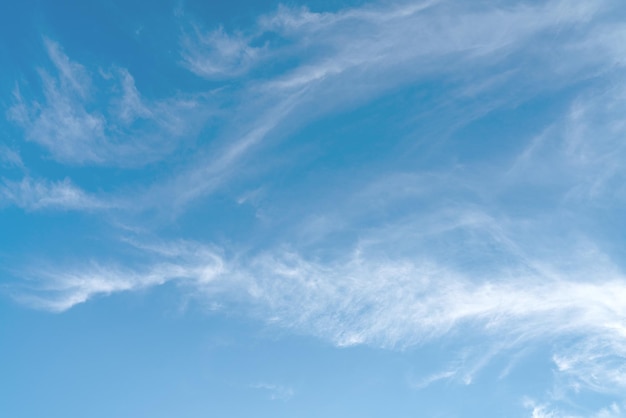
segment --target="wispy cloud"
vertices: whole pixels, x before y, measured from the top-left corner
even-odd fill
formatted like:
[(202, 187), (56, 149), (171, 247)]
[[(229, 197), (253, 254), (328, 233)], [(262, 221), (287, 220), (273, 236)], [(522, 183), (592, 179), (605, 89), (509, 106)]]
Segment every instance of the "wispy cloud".
[(293, 388), (285, 386), (268, 383), (258, 383), (250, 385), (251, 388), (261, 390), (268, 392), (270, 400), (288, 401), (294, 396), (295, 392)]
[[(356, 106), (401, 86), (414, 84), (427, 77), (443, 78), (461, 86), (438, 99), (441, 106), (452, 106), (458, 95), (485, 95), (505, 86), (516, 93), (505, 98), (492, 97), (474, 104), (474, 111), (455, 116), (455, 126), (460, 126), (504, 103), (509, 105), (521, 102), (540, 92), (593, 76), (608, 64), (617, 62), (609, 44), (617, 38), (607, 35), (602, 39), (604, 55), (599, 60), (596, 45), (585, 40), (593, 38), (598, 25), (594, 17), (610, 11), (610, 2), (594, 1), (583, 4), (566, 1), (556, 1), (540, 4), (518, 3), (510, 7), (462, 6), (443, 1), (429, 1), (418, 3), (396, 3), (392, 5), (371, 5), (330, 13), (318, 13), (305, 8), (279, 7), (277, 11), (260, 17), (252, 28), (228, 34), (222, 27), (203, 34), (198, 28), (195, 37), (183, 37), (182, 53), (191, 71), (207, 77), (241, 76), (263, 61), (262, 56), (275, 62), (277, 71), (248, 79), (233, 87), (234, 104), (227, 112), (229, 121), (235, 121), (211, 146), (212, 152), (191, 163), (187, 171), (172, 181), (171, 187), (161, 188), (151, 198), (180, 205), (213, 192), (235, 173), (240, 174), (242, 164), (289, 132), (327, 114)], [(561, 52), (557, 57), (552, 53), (555, 49)], [(296, 56), (299, 65), (291, 64)]]
[[(170, 98), (162, 100), (149, 100), (142, 98), (137, 89), (133, 77), (124, 69), (114, 68), (109, 72), (102, 72), (96, 77), (84, 66), (69, 59), (58, 44), (50, 40), (45, 40), (45, 46), (49, 57), (54, 66), (55, 74), (40, 68), (43, 98), (30, 100), (24, 97), (18, 86), (14, 92), (14, 104), (7, 112), (8, 118), (25, 130), (25, 138), (42, 146), (57, 160), (63, 163), (84, 165), (89, 164), (121, 166), (140, 166), (159, 159), (175, 150), (181, 139), (198, 132), (210, 112), (201, 96)], [(95, 91), (103, 88), (118, 94), (106, 95), (105, 102), (97, 101)]]
[[(490, 75), (481, 69), (497, 67), (507, 85), (525, 86), (516, 101), (546, 87), (593, 74), (599, 66), (612, 58), (611, 42), (616, 38), (607, 34), (593, 43), (580, 41), (595, 28), (593, 17), (607, 9), (607, 2), (595, 1), (583, 5), (566, 2), (552, 2), (542, 5), (518, 5), (510, 8), (462, 7), (434, 1), (419, 3), (401, 3), (391, 6), (368, 6), (331, 13), (319, 13), (301, 8), (280, 7), (276, 12), (260, 17), (253, 29), (228, 34), (222, 27), (205, 33), (198, 29), (182, 38), (182, 54), (192, 72), (211, 78), (242, 75), (265, 55), (277, 62), (288, 62), (298, 55), (304, 58), (298, 66), (284, 65), (278, 73), (245, 82), (226, 97), (212, 95), (213, 104), (202, 95), (156, 100), (143, 98), (127, 70), (116, 68), (95, 77), (84, 66), (70, 60), (56, 43), (46, 39), (45, 45), (57, 75), (41, 70), (44, 101), (28, 100), (16, 89), (14, 106), (8, 112), (9, 117), (24, 129), (26, 138), (43, 146), (59, 161), (75, 164), (142, 165), (162, 158), (175, 150), (179, 141), (198, 132), (213, 110), (227, 104), (221, 115), (227, 121), (221, 133), (187, 165), (181, 174), (161, 185), (150, 187), (138, 204), (151, 207), (161, 205), (182, 207), (190, 201), (211, 193), (241, 173), (240, 167), (273, 138), (279, 138), (287, 131), (332, 111), (353, 106), (399, 86), (413, 83), (430, 74), (462, 81), (464, 88), (479, 85), (488, 90), (495, 88)], [(559, 32), (552, 41), (566, 56), (555, 58), (546, 51), (529, 48), (534, 38), (547, 32)], [(116, 93), (104, 103), (96, 102), (92, 94), (106, 81)], [(605, 61), (601, 62), (589, 51), (599, 42), (606, 47)], [(253, 46), (268, 33), (273, 33), (285, 42), (265, 42), (263, 47)], [(519, 60), (514, 59), (521, 50), (531, 56), (528, 68), (519, 68)], [(542, 83), (537, 84), (537, 71), (541, 72)], [(579, 73), (590, 65), (588, 72)]]
[(604, 408), (594, 415), (594, 418), (619, 418), (624, 417), (624, 413), (623, 409), (619, 407), (616, 403), (614, 403), (609, 406), (610, 407)]
[(152, 262), (145, 262), (133, 267), (93, 261), (85, 266), (66, 266), (61, 269), (52, 265), (36, 264), (22, 272), (30, 287), (16, 290), (15, 297), (24, 303), (37, 308), (58, 312), (63, 311), (97, 296), (127, 291), (134, 291), (160, 285), (172, 281), (189, 282), (196, 286), (209, 283), (224, 273), (224, 263), (220, 255), (213, 249), (182, 242), (166, 246), (150, 244), (140, 244), (131, 240), (125, 242), (144, 251), (146, 256), (152, 259)]
[(626, 195), (622, 185), (626, 171), (622, 162), (626, 154), (626, 148), (621, 140), (626, 130), (626, 126), (618, 116), (623, 112), (623, 100), (625, 96), (624, 79), (619, 79), (611, 83), (611, 88), (593, 89), (577, 97), (563, 117), (534, 138), (511, 166), (508, 175), (508, 179), (518, 184), (543, 188), (558, 188), (564, 192), (564, 197), (571, 201), (584, 202), (602, 205), (609, 201), (622, 200)]
[(623, 411), (617, 403), (613, 403), (607, 407), (601, 409), (595, 412), (590, 412), (584, 415), (568, 413), (552, 407), (546, 404), (539, 404), (527, 398), (524, 403), (526, 408), (531, 410), (531, 418), (620, 418), (624, 417)]
[(182, 54), (185, 66), (194, 73), (202, 77), (219, 79), (235, 77), (244, 73), (260, 59), (263, 53), (263, 48), (251, 46), (242, 33), (228, 34), (221, 28), (205, 33), (196, 27), (193, 32), (182, 37)]
[(418, 379), (410, 379), (409, 385), (414, 389), (420, 390), (440, 381), (445, 381), (454, 378), (457, 374), (457, 372), (453, 370), (447, 370), (432, 374), (426, 377)]
[[(591, 388), (595, 390), (609, 392), (614, 391), (618, 396), (626, 385), (626, 365), (623, 360), (626, 356), (626, 342), (624, 338), (626, 334), (626, 328), (622, 323), (607, 324), (607, 332), (582, 341), (571, 346), (554, 356), (554, 361), (558, 370), (568, 378), (567, 383), (571, 387), (580, 387)], [(614, 338), (616, 334), (621, 338)]]
[[(396, 77), (409, 68), (422, 74), (434, 69), (432, 59), (440, 59), (449, 65), (451, 60), (499, 61), (545, 30), (565, 30), (567, 25), (585, 24), (607, 4), (601, 1), (581, 3), (556, 1), (540, 5), (517, 4), (506, 8), (477, 6), (469, 7), (454, 5), (444, 1), (425, 1), (421, 2), (401, 2), (390, 5), (366, 5), (360, 8), (324, 13), (314, 12), (305, 7), (280, 6), (276, 12), (259, 17), (256, 27), (243, 34), (228, 36), (221, 28), (199, 37), (209, 40), (203, 57), (217, 67), (224, 61), (245, 56), (251, 58), (257, 55), (250, 44), (270, 33), (277, 34), (283, 41), (266, 44), (267, 53), (276, 59), (297, 55), (304, 50), (311, 52), (301, 65), (294, 69), (287, 67), (285, 74), (269, 84), (273, 88), (289, 89), (360, 68), (366, 71), (392, 71), (396, 67)], [(407, 78), (398, 77), (393, 83), (407, 82)], [(194, 56), (202, 55), (202, 49), (196, 47)], [(365, 68), (368, 64), (377, 63), (375, 67)], [(230, 75), (239, 75), (241, 71), (233, 71)], [(437, 70), (445, 63), (440, 61)], [(418, 62), (425, 65), (415, 67)]]
[[(208, 102), (205, 94), (156, 100), (142, 96), (128, 70), (114, 67), (97, 75), (67, 57), (55, 42), (45, 42), (54, 73), (41, 70), (43, 100), (25, 99), (18, 88), (8, 116), (25, 131), (25, 138), (44, 147), (56, 160), (69, 164), (140, 165), (165, 157), (182, 140), (200, 130), (212, 106), (220, 108), (221, 128), (176, 169), (174, 174), (127, 197), (141, 210), (158, 207), (169, 213), (182, 213), (189, 203), (223, 188), (267, 163), (262, 152), (317, 118), (358, 106), (397, 89), (437, 78), (449, 86), (432, 104), (452, 120), (452, 130), (503, 106), (510, 108), (537, 95), (576, 85), (564, 112), (519, 141), (516, 149), (485, 163), (485, 159), (448, 163), (435, 167), (397, 168), (393, 158), (362, 177), (351, 172), (349, 186), (330, 184), (327, 190), (307, 189), (296, 199), (272, 200), (272, 189), (256, 182), (245, 189), (262, 191), (278, 214), (272, 243), (261, 249), (244, 250), (248, 243), (235, 243), (228, 249), (187, 241), (163, 242), (146, 234), (123, 240), (138, 257), (132, 262), (98, 262), (24, 269), (30, 287), (20, 289), (19, 299), (44, 310), (63, 311), (98, 296), (174, 283), (208, 306), (236, 307), (237, 312), (265, 323), (321, 337), (341, 347), (361, 344), (400, 349), (473, 331), (484, 339), (487, 350), (461, 367), (449, 367), (413, 384), (418, 389), (443, 379), (470, 383), (478, 371), (500, 352), (520, 350), (538, 341), (555, 341), (552, 357), (556, 373), (570, 386), (620, 396), (626, 389), (626, 278), (623, 264), (597, 228), (599, 206), (624, 202), (624, 95), (622, 27), (603, 23), (614, 2), (606, 1), (519, 2), (509, 6), (432, 1), (366, 6), (327, 14), (285, 6), (259, 18), (251, 29), (228, 33), (222, 28), (184, 35), (181, 42), (183, 64), (194, 74), (213, 80), (239, 79)], [(109, 200), (80, 189), (69, 180), (57, 182), (26, 177), (20, 181), (4, 180), (0, 187), (0, 200), (31, 211), (44, 209), (87, 210), (127, 207), (122, 196)], [(565, 417), (547, 404), (528, 403), (533, 418)], [(280, 385), (258, 384), (278, 399), (290, 398), (294, 393)], [(94, 91), (107, 83), (115, 88), (104, 104), (94, 102)], [(5, 165), (21, 166), (20, 157), (8, 148), (0, 150)], [(472, 100), (472, 111), (455, 118), (455, 101)], [(596, 413), (597, 418), (619, 416), (623, 410), (616, 404)], [(254, 70), (271, 58), (277, 69), (270, 73)], [(445, 148), (447, 137), (435, 135), (424, 140)]]
[[(579, 262), (568, 271), (542, 260), (535, 264), (547, 264), (541, 272), (521, 262), (515, 269), (500, 269), (484, 276), (452, 269), (434, 260), (389, 259), (379, 254), (355, 253), (350, 257), (324, 261), (307, 259), (291, 251), (266, 252), (252, 257), (223, 258), (219, 251), (196, 244), (184, 243), (134, 246), (147, 252), (149, 261), (142, 267), (111, 268), (104, 265), (80, 266), (76, 269), (49, 268), (30, 272), (42, 285), (35, 291), (22, 296), (32, 304), (51, 310), (63, 310), (97, 295), (140, 289), (175, 280), (208, 304), (218, 301), (225, 307), (234, 302), (240, 311), (265, 322), (326, 338), (341, 346), (364, 344), (386, 347), (407, 347), (452, 335), (462, 329), (471, 329), (489, 339), (495, 351), (521, 349), (523, 345), (547, 338), (576, 337), (581, 342), (570, 351), (559, 350), (555, 355), (555, 363), (564, 375), (573, 376), (584, 387), (600, 391), (611, 391), (626, 386), (621, 370), (623, 351), (626, 341), (622, 320), (626, 312), (622, 302), (626, 294), (626, 280), (619, 270), (599, 256), (594, 257), (591, 265)], [(471, 379), (473, 364), (444, 378)], [(586, 367), (594, 369), (590, 377)], [(480, 364), (490, 361), (488, 355)]]
[(3, 144), (0, 144), (0, 165), (6, 168), (23, 168), (24, 166), (23, 162), (19, 153), (19, 152)]
[(76, 186), (67, 178), (61, 181), (55, 182), (27, 177), (25, 177), (20, 181), (14, 181), (3, 179), (0, 185), (0, 202), (5, 204), (9, 203), (29, 211), (33, 211), (46, 209), (69, 210), (89, 210), (104, 209), (114, 207), (115, 203), (110, 201), (108, 202), (100, 199), (87, 193)]

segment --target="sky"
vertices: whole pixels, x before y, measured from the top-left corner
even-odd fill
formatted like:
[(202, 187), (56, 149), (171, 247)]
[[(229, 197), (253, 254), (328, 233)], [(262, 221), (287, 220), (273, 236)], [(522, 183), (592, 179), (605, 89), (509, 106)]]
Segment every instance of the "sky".
[(626, 217), (626, 4), (620, 0), (436, 0), (144, 1), (26, 0), (0, 3), (0, 415), (10, 417), (431, 417), (626, 418)]

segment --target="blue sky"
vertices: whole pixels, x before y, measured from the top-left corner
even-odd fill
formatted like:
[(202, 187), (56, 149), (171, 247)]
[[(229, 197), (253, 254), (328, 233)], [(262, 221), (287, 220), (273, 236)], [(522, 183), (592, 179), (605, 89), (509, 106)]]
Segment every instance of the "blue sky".
[(14, 417), (446, 417), (613, 418), (626, 416), (626, 249), (625, 243), (626, 162), (626, 7), (619, 0), (477, 1), (242, 1), (27, 1), (0, 4), (0, 358), (0, 415)]

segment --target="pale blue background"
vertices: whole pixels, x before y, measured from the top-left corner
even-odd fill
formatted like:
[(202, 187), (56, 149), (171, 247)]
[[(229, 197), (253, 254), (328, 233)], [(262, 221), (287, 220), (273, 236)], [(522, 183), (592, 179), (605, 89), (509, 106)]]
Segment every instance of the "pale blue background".
[(0, 351), (0, 417), (621, 417), (626, 415), (626, 330), (625, 221), (626, 7), (619, 1), (313, 1), (309, 2), (27, 1), (0, 4)]

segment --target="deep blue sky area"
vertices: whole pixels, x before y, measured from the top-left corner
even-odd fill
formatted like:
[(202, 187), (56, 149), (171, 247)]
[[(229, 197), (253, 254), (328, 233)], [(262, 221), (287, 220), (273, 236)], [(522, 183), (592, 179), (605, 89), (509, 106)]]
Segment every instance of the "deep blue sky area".
[(624, 5), (619, 0), (575, 0), (471, 2), (448, 0), (320, 1), (29, 1), (0, 3), (0, 393), (0, 417), (433, 417), (626, 418), (626, 261), (624, 209), (626, 202), (626, 101)]

